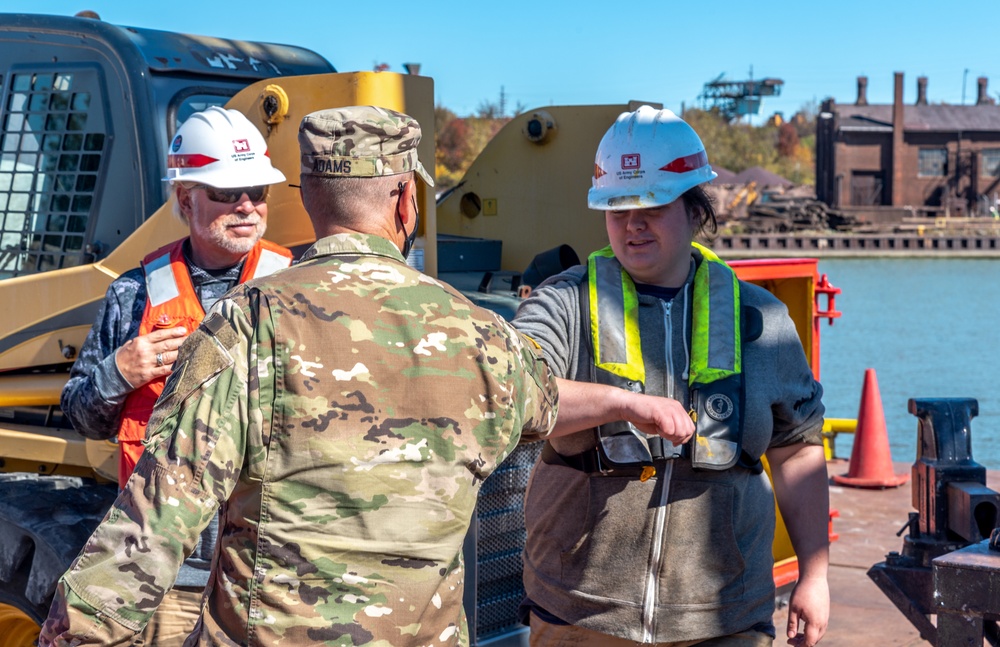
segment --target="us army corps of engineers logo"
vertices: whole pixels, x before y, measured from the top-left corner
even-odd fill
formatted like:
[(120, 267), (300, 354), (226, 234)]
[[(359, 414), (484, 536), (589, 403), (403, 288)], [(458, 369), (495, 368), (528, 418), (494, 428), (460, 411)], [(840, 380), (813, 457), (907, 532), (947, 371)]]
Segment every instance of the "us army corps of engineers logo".
[(234, 153), (231, 156), (234, 161), (255, 160), (256, 154), (252, 151), (248, 139), (238, 139), (236, 140), (232, 140)]
[(734, 408), (732, 400), (724, 394), (713, 394), (708, 399), (706, 403), (706, 411), (709, 416), (714, 419), (721, 422), (726, 420), (733, 414)]
[(620, 179), (638, 179), (643, 177), (647, 173), (642, 169), (641, 160), (641, 155), (638, 153), (621, 154), (621, 170), (616, 172), (616, 176)]

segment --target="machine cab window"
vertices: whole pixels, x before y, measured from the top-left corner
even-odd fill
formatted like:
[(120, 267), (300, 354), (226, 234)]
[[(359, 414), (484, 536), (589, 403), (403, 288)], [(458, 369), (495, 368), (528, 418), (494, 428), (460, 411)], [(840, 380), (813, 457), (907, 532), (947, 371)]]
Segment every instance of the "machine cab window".
[(76, 67), (62, 68), (13, 69), (3, 81), (0, 97), (0, 227), (0, 279), (88, 263), (87, 235), (92, 205), (101, 187), (99, 180), (108, 132), (96, 70)]

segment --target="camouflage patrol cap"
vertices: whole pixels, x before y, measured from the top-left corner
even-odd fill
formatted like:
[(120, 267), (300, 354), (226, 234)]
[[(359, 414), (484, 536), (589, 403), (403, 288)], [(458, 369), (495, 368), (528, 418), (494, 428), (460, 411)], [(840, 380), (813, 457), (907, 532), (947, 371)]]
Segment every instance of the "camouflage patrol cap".
[(299, 128), (299, 140), (301, 159), (301, 174), (324, 177), (367, 177), (388, 176), (414, 171), (431, 187), (435, 184), (418, 159), (417, 149), (421, 136), (421, 126), (410, 116), (384, 108), (372, 106), (352, 106), (316, 111), (304, 117)]

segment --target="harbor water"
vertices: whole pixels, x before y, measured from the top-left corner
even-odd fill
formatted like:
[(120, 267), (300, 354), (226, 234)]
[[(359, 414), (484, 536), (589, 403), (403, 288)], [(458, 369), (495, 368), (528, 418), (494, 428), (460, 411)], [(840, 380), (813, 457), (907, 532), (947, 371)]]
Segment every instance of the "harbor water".
[[(821, 378), (828, 418), (856, 418), (866, 368), (875, 368), (883, 405), (893, 460), (913, 463), (916, 457), (917, 419), (906, 411), (908, 399), (916, 397), (972, 397), (979, 401), (979, 416), (972, 420), (973, 459), (990, 469), (1000, 469), (1000, 268), (1000, 260), (974, 259), (861, 258), (820, 260), (819, 267), (842, 292), (835, 304), (844, 315), (831, 326), (822, 323)], [(851, 457), (852, 435), (840, 435), (835, 447), (838, 457)]]

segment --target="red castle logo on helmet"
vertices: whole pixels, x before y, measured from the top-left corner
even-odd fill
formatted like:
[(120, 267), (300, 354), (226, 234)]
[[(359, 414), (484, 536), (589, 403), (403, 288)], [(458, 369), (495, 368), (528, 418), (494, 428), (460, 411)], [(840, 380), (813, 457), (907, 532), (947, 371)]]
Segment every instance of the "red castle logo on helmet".
[(631, 154), (625, 154), (621, 156), (621, 168), (624, 170), (635, 170), (640, 168), (640, 154), (636, 153)]
[(250, 152), (250, 145), (247, 139), (236, 139), (238, 140), (233, 140), (234, 150), (236, 152)]

